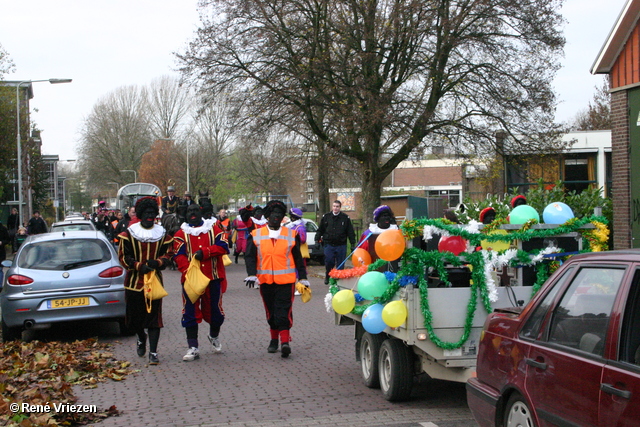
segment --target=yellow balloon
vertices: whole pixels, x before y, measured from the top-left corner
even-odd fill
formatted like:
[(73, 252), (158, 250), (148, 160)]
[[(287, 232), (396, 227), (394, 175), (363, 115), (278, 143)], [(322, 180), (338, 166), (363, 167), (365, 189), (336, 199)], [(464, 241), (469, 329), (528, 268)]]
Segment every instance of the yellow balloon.
[[(481, 246), (484, 250), (503, 251), (510, 248), (510, 241), (495, 241), (481, 240)], [(489, 235), (499, 234), (502, 235), (506, 235), (509, 233), (503, 229), (497, 229), (490, 232)]]
[(332, 299), (332, 306), (335, 312), (339, 314), (346, 314), (351, 312), (355, 306), (355, 296), (351, 290), (341, 290), (334, 295)]
[(396, 301), (392, 301), (386, 304), (382, 311), (382, 318), (385, 324), (390, 327), (395, 328), (400, 326), (405, 323), (408, 314), (406, 306), (400, 299)]

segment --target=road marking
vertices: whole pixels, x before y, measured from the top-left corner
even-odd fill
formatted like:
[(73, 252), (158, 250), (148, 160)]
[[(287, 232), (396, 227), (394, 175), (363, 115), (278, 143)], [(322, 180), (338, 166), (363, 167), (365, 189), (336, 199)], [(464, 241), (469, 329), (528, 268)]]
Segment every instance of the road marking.
[(422, 423), (418, 423), (423, 427), (437, 427), (439, 426), (431, 422), (424, 422)]

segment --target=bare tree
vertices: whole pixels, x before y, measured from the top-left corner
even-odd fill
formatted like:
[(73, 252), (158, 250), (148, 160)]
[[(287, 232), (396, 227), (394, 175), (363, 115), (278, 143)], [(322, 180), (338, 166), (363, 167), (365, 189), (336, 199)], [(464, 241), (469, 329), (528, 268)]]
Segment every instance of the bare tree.
[(275, 128), (261, 133), (254, 133), (245, 137), (244, 143), (238, 150), (238, 157), (240, 161), (237, 166), (241, 169), (239, 178), (251, 192), (268, 195), (286, 195), (289, 181), (300, 178), (298, 169), (293, 167), (291, 159), (299, 156), (299, 147), (290, 140), (290, 134), (279, 132)]
[(189, 138), (190, 150), (190, 178), (192, 186), (201, 191), (208, 191), (213, 203), (224, 204), (233, 194), (233, 177), (229, 174), (228, 159), (232, 152), (239, 134), (239, 128), (236, 122), (233, 109), (225, 97), (221, 96), (209, 100), (198, 112), (194, 119), (194, 126)]
[(327, 147), (354, 159), (362, 165), (364, 209), (369, 212), (378, 204), (383, 179), (420, 144), (436, 138), (456, 147), (459, 152), (478, 152), (484, 154), (494, 149), (494, 133), (501, 129), (511, 136), (509, 149), (530, 152), (550, 149), (555, 141), (553, 118), (555, 99), (550, 83), (558, 66), (557, 60), (564, 44), (559, 28), (563, 21), (557, 10), (561, 4), (554, 0), (499, 1), (469, 0), (452, 1), (382, 0), (203, 0), (201, 4), (202, 24), (186, 52), (178, 55), (184, 74), (198, 81), (210, 93), (233, 90), (250, 102), (270, 101), (269, 106), (285, 115), (296, 109), (296, 116)]
[(165, 75), (152, 81), (147, 92), (147, 98), (150, 117), (149, 118), (152, 131), (154, 138), (158, 139), (163, 138), (175, 140), (180, 140), (183, 136), (183, 129), (187, 127), (192, 113), (193, 95), (187, 86), (182, 85), (177, 78)]
[(131, 174), (122, 170), (139, 170), (143, 154), (149, 151), (152, 140), (148, 113), (145, 108), (145, 89), (134, 86), (123, 86), (110, 93), (96, 103), (88, 117), (84, 121), (79, 149), (80, 168), (87, 177), (87, 184), (94, 192), (105, 191), (112, 189), (107, 182), (125, 183), (130, 181)]
[(611, 97), (609, 91), (609, 84), (608, 77), (605, 77), (601, 86), (596, 86), (594, 95), (587, 108), (579, 112), (572, 121), (571, 127), (579, 131), (596, 130), (604, 130), (611, 129), (612, 125), (611, 120), (611, 106), (610, 108)]

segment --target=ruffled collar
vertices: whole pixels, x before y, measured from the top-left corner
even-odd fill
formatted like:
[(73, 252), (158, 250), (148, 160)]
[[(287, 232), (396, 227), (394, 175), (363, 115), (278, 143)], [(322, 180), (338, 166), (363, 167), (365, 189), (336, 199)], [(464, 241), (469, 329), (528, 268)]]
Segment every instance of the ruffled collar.
[(253, 218), (253, 223), (260, 226), (265, 224), (269, 221), (263, 216), (259, 219)]
[(372, 234), (376, 234), (377, 235), (382, 233), (385, 231), (394, 229), (398, 229), (398, 226), (395, 224), (390, 224), (389, 228), (385, 229), (381, 229), (377, 224), (378, 223), (370, 223), (369, 230)]
[(216, 218), (211, 218), (204, 220), (202, 225), (193, 227), (186, 222), (182, 223), (181, 228), (185, 234), (190, 235), (197, 236), (204, 233), (208, 233), (212, 229), (213, 225), (217, 222)]
[(290, 222), (287, 224), (285, 225), (289, 228), (293, 228), (299, 225), (304, 225), (304, 220), (302, 219), (298, 219), (298, 220)]
[(148, 229), (141, 226), (140, 221), (129, 226), (128, 230), (131, 235), (137, 240), (143, 242), (156, 242), (160, 240), (164, 237), (165, 233), (165, 229), (161, 225), (155, 224), (152, 228)]

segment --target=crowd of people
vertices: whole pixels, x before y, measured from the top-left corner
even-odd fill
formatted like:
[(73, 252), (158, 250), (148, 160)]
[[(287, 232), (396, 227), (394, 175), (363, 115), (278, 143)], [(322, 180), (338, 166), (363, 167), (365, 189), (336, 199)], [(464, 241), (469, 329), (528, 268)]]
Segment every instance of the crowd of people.
[[(175, 196), (175, 189), (169, 186), (165, 198), (142, 197), (124, 213), (116, 209), (109, 210), (103, 200), (92, 214), (82, 214), (118, 248), (119, 261), (125, 268), (126, 327), (137, 335), (136, 352), (142, 358), (148, 353), (150, 365), (159, 364), (158, 347), (162, 320), (162, 299), (156, 299), (149, 304), (144, 295), (145, 277), (153, 273), (162, 284), (162, 270), (176, 268), (181, 272), (182, 296), (182, 322), (186, 335), (187, 351), (183, 358), (186, 363), (200, 358), (199, 325), (203, 320), (209, 324), (207, 338), (216, 353), (222, 351), (220, 332), (225, 319), (222, 300), (227, 284), (225, 265), (232, 250), (237, 265), (239, 256), (244, 255), (247, 276), (244, 282), (250, 288), (259, 289), (265, 309), (270, 336), (267, 353), (276, 353), (279, 347), (283, 359), (291, 354), (292, 307), (295, 296), (300, 294), (295, 285), (308, 287), (306, 261), (309, 257), (309, 244), (321, 243), (324, 248), (325, 284), (329, 284), (329, 274), (332, 269), (343, 269), (347, 256), (347, 241), (353, 249), (360, 247), (369, 251), (373, 260), (377, 259), (373, 246), (378, 235), (389, 229), (397, 229), (396, 218), (390, 207), (383, 204), (374, 210), (372, 223), (363, 231), (357, 246), (353, 224), (338, 199), (333, 202), (331, 211), (322, 216), (314, 242), (308, 242), (303, 210), (296, 208), (287, 209), (282, 201), (270, 200), (264, 207), (248, 205), (241, 209), (236, 218), (230, 219), (226, 209), (219, 209), (216, 216), (207, 193), (201, 193), (197, 204), (186, 192), (182, 199)], [(15, 207), (8, 219), (8, 229), (0, 221), (0, 261), (6, 259), (5, 246), (11, 244), (14, 253), (28, 235), (48, 232), (46, 223), (37, 210), (24, 228), (20, 223)], [(190, 268), (198, 268), (208, 281), (202, 294), (193, 299), (184, 287)], [(484, 225), (493, 222), (497, 213), (489, 206), (480, 212), (479, 219)], [(516, 196), (511, 202), (512, 208), (527, 202), (524, 196)], [(454, 223), (458, 223), (454, 210), (446, 210), (444, 217)], [(170, 223), (163, 220), (172, 217), (174, 221)]]

